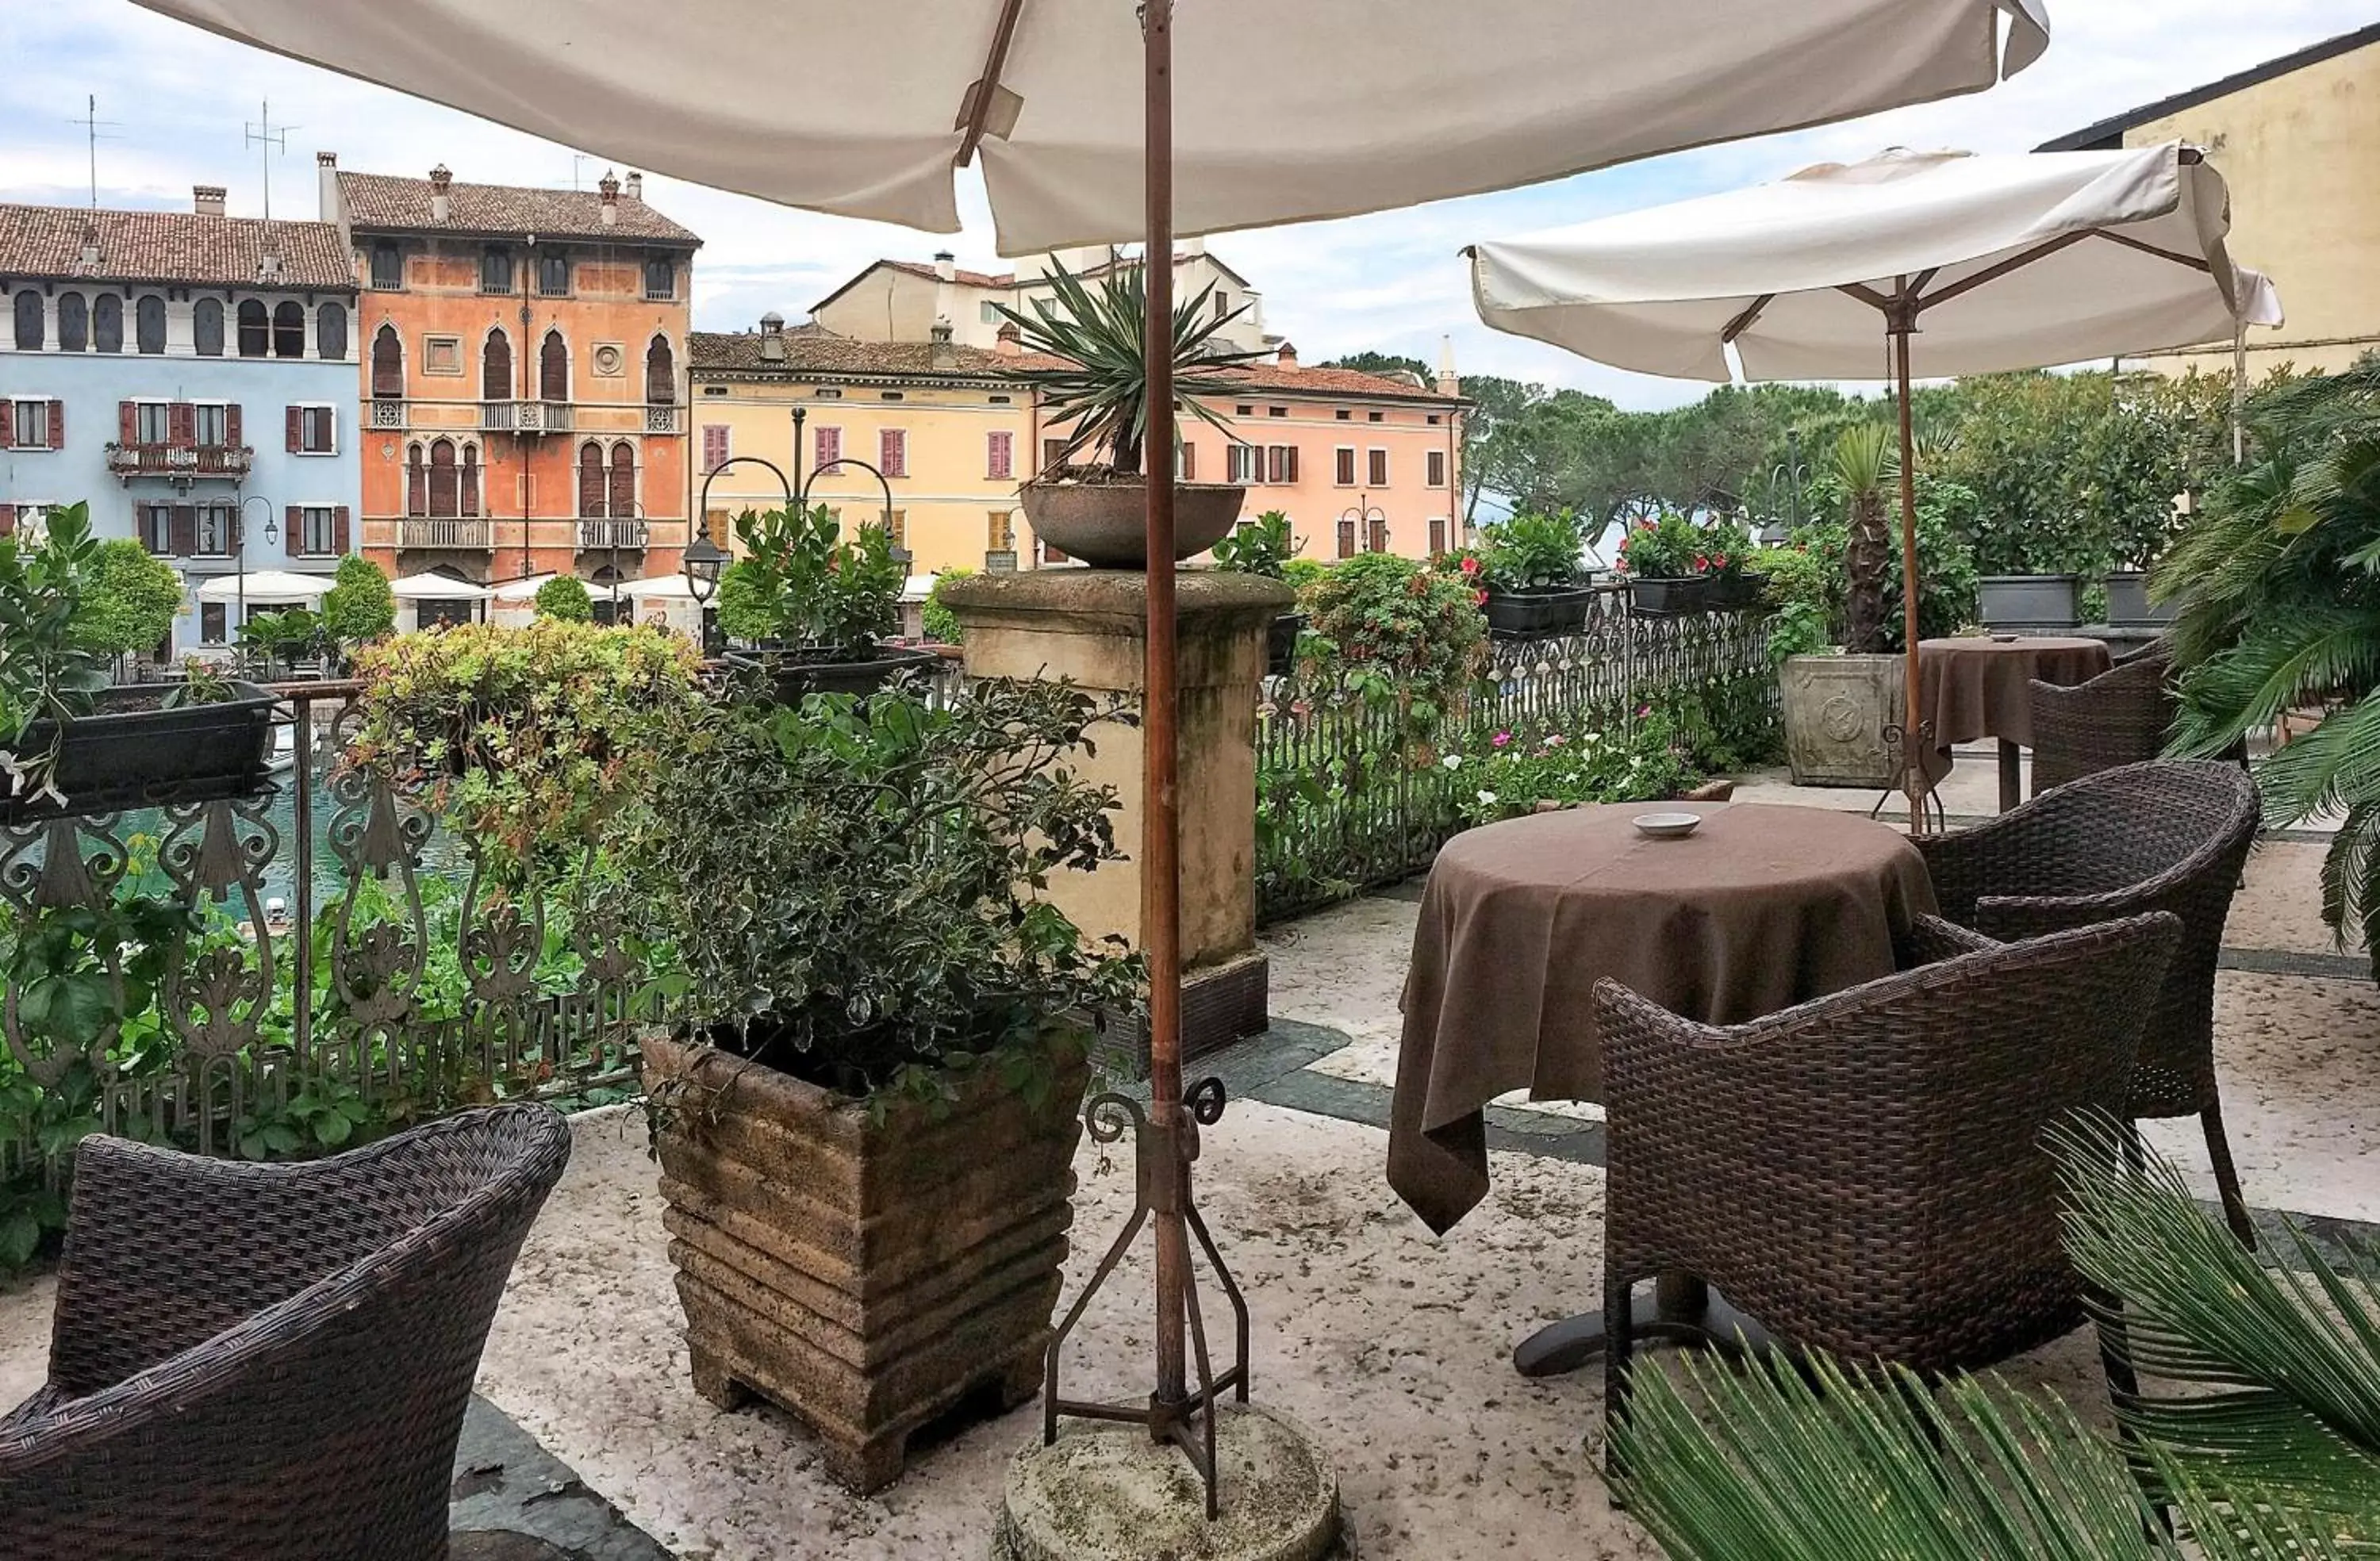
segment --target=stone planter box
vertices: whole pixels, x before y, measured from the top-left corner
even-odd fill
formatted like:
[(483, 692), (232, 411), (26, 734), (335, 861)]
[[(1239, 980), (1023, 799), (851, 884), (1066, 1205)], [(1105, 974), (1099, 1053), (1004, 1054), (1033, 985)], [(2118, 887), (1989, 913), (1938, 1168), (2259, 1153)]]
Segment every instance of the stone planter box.
[(1885, 727), (1900, 722), (1906, 699), (1903, 658), (1897, 655), (1825, 656), (1791, 656), (1780, 670), (1783, 721), (1794, 784), (1885, 789), (1897, 781), (1897, 753), (1884, 739)]
[(2179, 603), (2152, 604), (2146, 595), (2146, 571), (2122, 571), (2108, 574), (2103, 581), (2107, 599), (2107, 619), (2112, 627), (2160, 629), (2171, 623), (2178, 614)]
[(655, 1139), (696, 1392), (730, 1410), (756, 1393), (795, 1415), (819, 1434), (825, 1466), (840, 1482), (865, 1494), (899, 1478), (912, 1434), (963, 1409), (1005, 1411), (1038, 1394), (1071, 1227), (1072, 1158), (1079, 1139), (1087, 1062), (1072, 1062), (1038, 1112), (989, 1076), (977, 1076), (942, 1119), (906, 1107), (876, 1123), (863, 1104), (677, 1035), (650, 1032), (641, 1042), (647, 1091), (684, 1077), (691, 1088), (664, 1102)]
[(2023, 633), (2069, 633), (2080, 625), (2080, 576), (2070, 575), (1985, 576), (1980, 580), (1980, 618), (1989, 627)]

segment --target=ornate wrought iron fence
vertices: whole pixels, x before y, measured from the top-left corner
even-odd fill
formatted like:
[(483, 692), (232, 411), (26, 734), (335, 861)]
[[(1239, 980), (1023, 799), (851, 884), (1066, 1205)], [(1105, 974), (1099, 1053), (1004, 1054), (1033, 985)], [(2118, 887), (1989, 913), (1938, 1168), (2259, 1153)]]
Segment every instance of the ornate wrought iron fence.
[(1439, 761), (1450, 750), (1476, 750), (1498, 730), (1626, 732), (1643, 709), (1691, 692), (1726, 708), (1737, 723), (1777, 720), (1777, 685), (1767, 659), (1766, 613), (1732, 611), (1659, 618), (1633, 615), (1626, 587), (1599, 587), (1582, 631), (1550, 639), (1492, 641), (1489, 667), (1465, 714), (1434, 740), (1415, 740), (1391, 705), (1341, 680), (1315, 685), (1303, 665), (1287, 677), (1267, 679), (1258, 704), (1257, 894), (1259, 921), (1277, 920), (1419, 872), (1461, 824), (1460, 798), (1475, 781)]

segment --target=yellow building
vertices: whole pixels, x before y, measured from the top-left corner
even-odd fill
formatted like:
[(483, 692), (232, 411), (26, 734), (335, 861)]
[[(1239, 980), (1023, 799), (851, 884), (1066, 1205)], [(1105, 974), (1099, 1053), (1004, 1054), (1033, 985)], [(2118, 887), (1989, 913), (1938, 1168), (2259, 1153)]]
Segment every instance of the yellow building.
[[(2375, 23), (2192, 91), (2133, 109), (2045, 144), (2042, 151), (2113, 150), (2179, 140), (2204, 149), (2228, 183), (2233, 208), (2229, 247), (2233, 259), (2274, 277), (2289, 317), (2283, 330), (2251, 333), (2248, 349), (2252, 377), (2287, 361), (2301, 370), (2337, 371), (2380, 345), (2380, 23)], [(2230, 367), (2228, 343), (2216, 348), (2151, 355), (2125, 364), (2165, 371)]]

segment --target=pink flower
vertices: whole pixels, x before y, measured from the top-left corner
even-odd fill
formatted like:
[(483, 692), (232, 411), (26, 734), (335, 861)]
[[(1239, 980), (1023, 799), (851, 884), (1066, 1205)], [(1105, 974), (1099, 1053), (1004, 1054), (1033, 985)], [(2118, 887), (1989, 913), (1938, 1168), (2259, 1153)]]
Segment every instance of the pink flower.
[(1638, 719), (1647, 718), (1652, 714), (1650, 705), (1639, 705), (1636, 713)]
[(1544, 746), (1549, 749), (1560, 746), (1565, 743), (1563, 737), (1558, 733), (1548, 736), (1545, 740)]
[(1500, 731), (1495, 734), (1491, 740), (1492, 746), (1499, 749), (1508, 746), (1512, 741), (1512, 733), (1508, 731)]
[(1483, 589), (1475, 592), (1474, 598), (1475, 605), (1484, 607), (1488, 599), (1488, 593)]
[(1481, 566), (1479, 561), (1475, 557), (1465, 556), (1461, 563), (1461, 570), (1466, 575), (1477, 575)]

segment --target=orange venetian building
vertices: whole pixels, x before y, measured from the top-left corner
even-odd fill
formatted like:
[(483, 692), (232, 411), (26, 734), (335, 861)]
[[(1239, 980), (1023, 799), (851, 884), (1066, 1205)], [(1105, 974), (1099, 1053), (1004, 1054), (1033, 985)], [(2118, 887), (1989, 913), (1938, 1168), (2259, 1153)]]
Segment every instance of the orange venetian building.
[(553, 571), (599, 581), (676, 571), (686, 536), (686, 453), (684, 372), (695, 235), (644, 203), (640, 175), (606, 176), (589, 192), (457, 182), (442, 164), (422, 179), (338, 171), (334, 153), (317, 153), (323, 219), (336, 223), (354, 254), (359, 294), (362, 550), (395, 575), (441, 568), (483, 584)]

